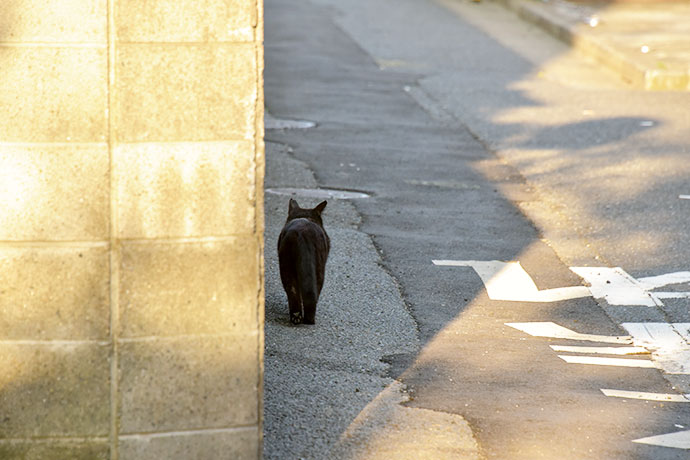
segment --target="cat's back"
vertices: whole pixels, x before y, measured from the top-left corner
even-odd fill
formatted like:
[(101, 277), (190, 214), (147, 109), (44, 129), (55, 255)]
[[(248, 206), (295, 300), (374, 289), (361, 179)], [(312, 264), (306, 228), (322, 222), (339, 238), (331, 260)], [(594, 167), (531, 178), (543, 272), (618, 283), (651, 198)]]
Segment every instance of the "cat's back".
[(329, 238), (324, 229), (316, 223), (306, 218), (299, 218), (288, 221), (283, 228), (279, 237), (278, 243), (279, 251), (282, 246), (290, 244), (310, 243), (318, 246), (323, 247), (327, 250), (330, 245)]

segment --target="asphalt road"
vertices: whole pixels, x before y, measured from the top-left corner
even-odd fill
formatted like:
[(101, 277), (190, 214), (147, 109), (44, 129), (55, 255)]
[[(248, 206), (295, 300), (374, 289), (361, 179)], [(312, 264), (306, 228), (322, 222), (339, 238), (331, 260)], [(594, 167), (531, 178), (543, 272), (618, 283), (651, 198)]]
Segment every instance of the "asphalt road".
[[(453, 446), (453, 440), (422, 458), (573, 459), (682, 459), (688, 450), (632, 441), (690, 429), (690, 406), (661, 397), (609, 397), (602, 389), (679, 396), (690, 391), (684, 363), (689, 352), (681, 325), (672, 331), (676, 342), (659, 332), (646, 339), (638, 330), (664, 330), (665, 325), (690, 322), (689, 298), (674, 294), (661, 300), (638, 280), (688, 270), (690, 202), (678, 196), (690, 193), (688, 152), (689, 94), (632, 91), (555, 40), (489, 3), (419, 0), (267, 0), (266, 5), (266, 107), (275, 118), (315, 121), (309, 129), (267, 129), (267, 186), (360, 190), (372, 197), (329, 204), (324, 220), (334, 245), (316, 327), (289, 327), (276, 273), (271, 239), (281, 226), (288, 197), (267, 193), (266, 458), (405, 458), (388, 444), (418, 437), (422, 418), (433, 425), (468, 427), (453, 439), (468, 435), (474, 443)], [(622, 268), (601, 276), (601, 295), (558, 296), (553, 289), (588, 285), (571, 267)], [(580, 333), (600, 336), (556, 337), (541, 325), (532, 326), (549, 337), (533, 337), (517, 324), (551, 322)], [(552, 347), (647, 345), (641, 351), (565, 349)], [(405, 448), (412, 452), (442, 443), (441, 437), (430, 437)], [(657, 278), (656, 285), (668, 291), (690, 291), (688, 282), (672, 284)], [(385, 431), (397, 415), (407, 421)], [(301, 204), (314, 204), (320, 200), (297, 196)], [(400, 414), (379, 410), (384, 406), (405, 411)]]

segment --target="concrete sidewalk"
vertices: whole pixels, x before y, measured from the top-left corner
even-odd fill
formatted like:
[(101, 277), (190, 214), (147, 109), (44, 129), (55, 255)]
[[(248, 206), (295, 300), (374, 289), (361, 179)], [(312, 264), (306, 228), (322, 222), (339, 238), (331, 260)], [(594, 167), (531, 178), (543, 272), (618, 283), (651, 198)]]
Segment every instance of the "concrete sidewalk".
[(571, 2), (563, 0), (495, 0), (506, 7), (516, 12), (522, 19), (535, 24), (562, 40), (572, 45), (574, 49), (606, 66), (635, 87), (650, 90), (690, 90), (690, 3), (684, 2), (611, 3), (593, 2)]

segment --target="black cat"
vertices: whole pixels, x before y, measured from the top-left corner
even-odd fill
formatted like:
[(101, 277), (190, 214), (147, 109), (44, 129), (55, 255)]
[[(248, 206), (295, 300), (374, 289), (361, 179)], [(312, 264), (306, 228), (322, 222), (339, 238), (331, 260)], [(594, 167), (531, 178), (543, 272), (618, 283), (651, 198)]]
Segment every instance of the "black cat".
[(330, 240), (323, 226), (321, 215), (328, 202), (324, 201), (312, 209), (302, 209), (294, 199), (290, 199), (288, 217), (278, 239), (278, 249), (280, 272), (282, 283), (288, 298), (290, 321), (294, 324), (314, 324), (316, 307), (324, 281), (325, 268), (330, 248)]

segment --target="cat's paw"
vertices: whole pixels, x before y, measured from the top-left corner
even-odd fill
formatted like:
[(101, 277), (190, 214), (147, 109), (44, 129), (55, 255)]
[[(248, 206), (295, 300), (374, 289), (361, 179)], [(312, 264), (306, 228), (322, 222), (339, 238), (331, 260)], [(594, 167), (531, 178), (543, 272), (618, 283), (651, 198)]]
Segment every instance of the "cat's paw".
[(303, 322), (303, 317), (301, 312), (292, 312), (290, 318), (290, 322), (295, 325), (300, 324)]
[(313, 316), (311, 318), (305, 316), (303, 320), (303, 323), (309, 325), (313, 325), (315, 324), (315, 320)]

